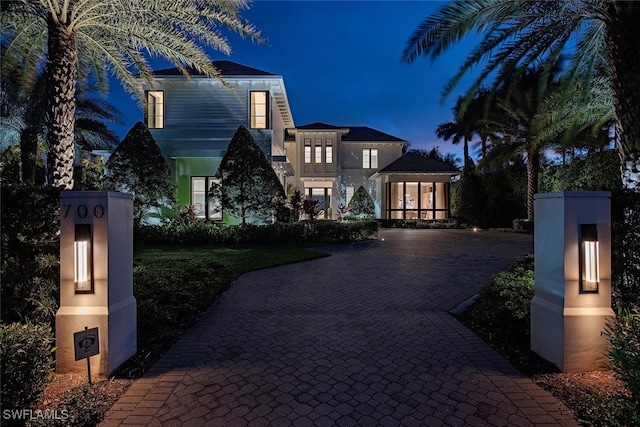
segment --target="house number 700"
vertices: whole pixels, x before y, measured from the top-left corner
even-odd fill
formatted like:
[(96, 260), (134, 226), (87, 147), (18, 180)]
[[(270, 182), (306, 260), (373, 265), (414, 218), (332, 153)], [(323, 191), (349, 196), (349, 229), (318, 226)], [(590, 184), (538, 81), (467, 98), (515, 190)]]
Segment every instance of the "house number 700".
[[(89, 212), (87, 205), (81, 204), (77, 206), (76, 214), (80, 218), (85, 218), (88, 216)], [(100, 203), (93, 208), (93, 216), (96, 218), (102, 218), (104, 215), (104, 208)], [(64, 209), (64, 218), (67, 218), (70, 211), (72, 205), (63, 205)]]

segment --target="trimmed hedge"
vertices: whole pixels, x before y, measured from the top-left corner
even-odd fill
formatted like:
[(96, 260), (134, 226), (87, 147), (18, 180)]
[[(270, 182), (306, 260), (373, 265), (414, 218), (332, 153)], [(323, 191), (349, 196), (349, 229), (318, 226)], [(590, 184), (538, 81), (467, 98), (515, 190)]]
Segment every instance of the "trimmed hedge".
[(1, 392), (3, 409), (29, 409), (39, 402), (48, 383), (50, 373), (53, 369), (53, 335), (50, 327), (46, 325), (12, 323), (0, 325)]
[(339, 242), (352, 242), (365, 240), (377, 235), (378, 225), (376, 221), (363, 221), (340, 223), (333, 221), (325, 221), (286, 223), (281, 222), (265, 225), (246, 224), (242, 225), (222, 225), (205, 221), (184, 222), (176, 221), (168, 224), (142, 226), (136, 230), (135, 239), (136, 243), (162, 244), (187, 244), (200, 245), (223, 244), (276, 243), (289, 243), (312, 242), (324, 243)]
[(421, 219), (378, 219), (377, 222), (381, 228), (396, 228), (419, 229), (457, 229), (464, 228), (457, 219), (419, 220)]

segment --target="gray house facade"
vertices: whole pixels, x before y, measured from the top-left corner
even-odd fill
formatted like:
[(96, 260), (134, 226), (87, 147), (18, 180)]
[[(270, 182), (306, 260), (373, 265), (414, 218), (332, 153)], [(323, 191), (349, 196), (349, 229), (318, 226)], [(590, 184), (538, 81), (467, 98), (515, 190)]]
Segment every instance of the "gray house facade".
[(336, 220), (338, 206), (347, 205), (360, 185), (366, 189), (374, 201), (376, 218), (434, 219), (449, 218), (449, 183), (459, 170), (441, 162), (416, 155), (402, 154), (409, 142), (367, 126), (339, 126), (318, 122), (295, 127), (282, 76), (229, 61), (213, 61), (225, 82), (210, 78), (191, 70), (187, 78), (176, 68), (155, 71), (152, 84), (142, 83), (145, 91), (145, 122), (170, 165), (177, 188), (177, 201), (182, 206), (193, 205), (199, 218), (233, 222), (233, 218), (225, 218), (216, 207), (218, 201), (209, 199), (209, 188), (216, 183), (215, 173), (237, 128), (242, 124), (249, 130), (271, 163), (285, 190), (298, 189), (308, 198), (318, 199), (322, 210), (320, 218)]

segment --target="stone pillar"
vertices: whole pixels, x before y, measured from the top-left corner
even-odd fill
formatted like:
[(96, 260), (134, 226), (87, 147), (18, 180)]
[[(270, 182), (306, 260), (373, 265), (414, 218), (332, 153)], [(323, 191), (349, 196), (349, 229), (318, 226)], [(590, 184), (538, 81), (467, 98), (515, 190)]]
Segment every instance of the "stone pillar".
[[(86, 326), (90, 329), (98, 327), (100, 353), (90, 358), (92, 376), (104, 378), (112, 373), (125, 361), (136, 353), (137, 332), (136, 327), (136, 302), (133, 294), (133, 195), (114, 192), (63, 191), (61, 195), (60, 222), (60, 307), (56, 315), (56, 372), (62, 373), (87, 371), (87, 360), (75, 360), (75, 346), (73, 334), (82, 331)], [(90, 246), (87, 259), (80, 261), (89, 265), (90, 275), (82, 283), (75, 271), (76, 257), (75, 239), (87, 239)]]
[[(611, 307), (611, 194), (607, 192), (563, 192), (536, 195), (534, 207), (535, 221), (535, 294), (531, 304), (531, 349), (556, 365), (564, 372), (581, 372), (601, 368), (606, 361), (606, 340), (601, 333), (607, 320), (615, 316)], [(599, 280), (597, 292), (587, 292), (581, 286), (580, 240), (582, 224), (593, 224), (597, 230), (599, 253)]]

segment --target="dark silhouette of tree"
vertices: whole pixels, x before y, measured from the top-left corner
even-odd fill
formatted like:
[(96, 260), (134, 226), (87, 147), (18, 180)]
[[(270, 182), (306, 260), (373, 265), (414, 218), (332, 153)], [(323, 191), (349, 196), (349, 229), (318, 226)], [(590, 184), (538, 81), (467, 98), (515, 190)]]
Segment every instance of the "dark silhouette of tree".
[(171, 181), (171, 172), (170, 167), (147, 127), (143, 122), (137, 122), (130, 130), (106, 163), (105, 189), (134, 194), (134, 220), (137, 225), (142, 223), (144, 216), (150, 209), (173, 204), (174, 200), (174, 186)]
[(622, 176), (625, 187), (636, 191), (640, 189), (640, 88), (636, 71), (640, 62), (640, 32), (636, 29), (640, 18), (640, 2), (621, 0), (587, 0), (565, 1), (530, 0), (485, 0), (479, 1), (454, 0), (447, 2), (420, 24), (407, 42), (402, 57), (405, 62), (410, 63), (421, 57), (436, 59), (452, 46), (471, 34), (478, 34), (479, 41), (459, 70), (443, 89), (443, 97), (448, 96), (465, 75), (477, 66), (482, 66), (466, 97), (470, 99), (487, 79), (493, 78), (493, 88), (506, 82), (517, 68), (522, 72), (535, 65), (541, 66), (548, 77), (569, 51), (570, 56), (564, 71), (566, 88), (572, 89), (579, 80), (587, 92), (594, 81), (598, 69), (607, 69), (616, 119), (620, 127), (618, 146), (621, 160)]
[(251, 134), (244, 126), (240, 126), (235, 133), (222, 160), (216, 175), (221, 181), (219, 190), (214, 188), (213, 193), (220, 194), (222, 208), (224, 212), (242, 220), (243, 225), (249, 221), (264, 222), (270, 219), (275, 211), (286, 199), (284, 189), (264, 153), (259, 147)]
[(414, 153), (418, 154), (424, 157), (440, 161), (455, 167), (457, 167), (460, 160), (455, 154), (451, 153), (447, 153), (445, 154), (440, 151), (438, 146), (437, 146), (428, 151), (421, 149), (412, 149), (408, 151)]

